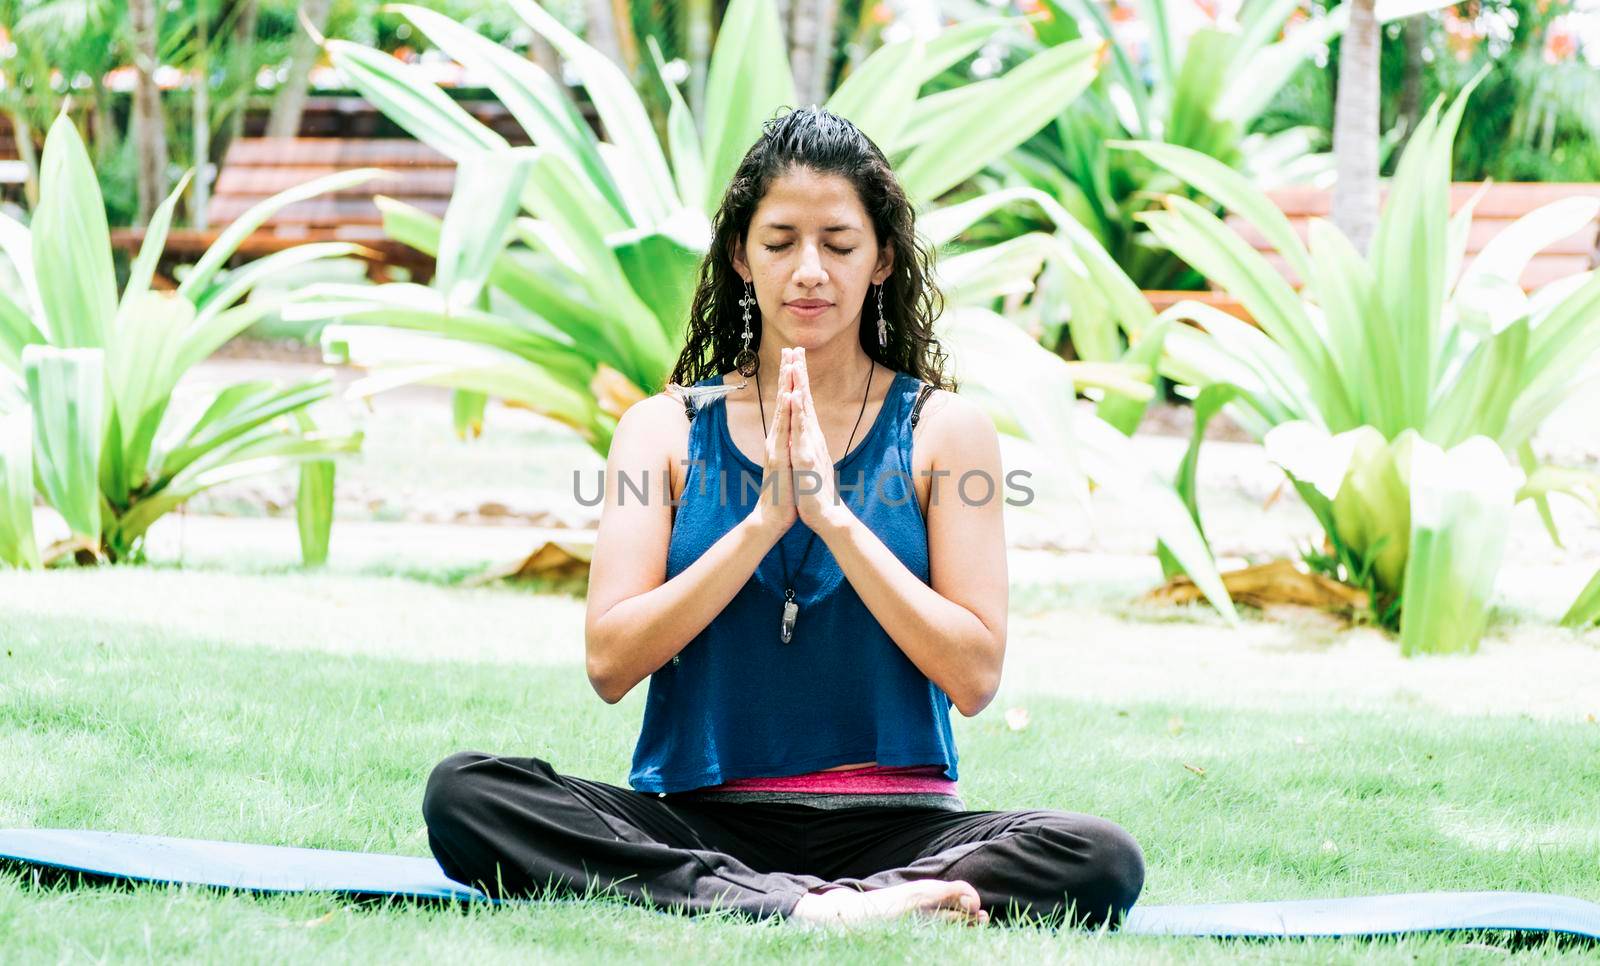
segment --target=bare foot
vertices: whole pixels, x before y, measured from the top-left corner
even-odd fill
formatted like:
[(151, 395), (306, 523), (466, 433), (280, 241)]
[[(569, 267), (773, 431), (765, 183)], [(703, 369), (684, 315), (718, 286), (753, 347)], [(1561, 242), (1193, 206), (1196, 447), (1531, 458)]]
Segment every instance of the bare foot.
[(863, 892), (852, 888), (838, 888), (803, 896), (788, 918), (801, 923), (853, 923), (909, 917), (983, 925), (989, 921), (989, 913), (982, 909), (977, 891), (968, 882), (928, 879)]

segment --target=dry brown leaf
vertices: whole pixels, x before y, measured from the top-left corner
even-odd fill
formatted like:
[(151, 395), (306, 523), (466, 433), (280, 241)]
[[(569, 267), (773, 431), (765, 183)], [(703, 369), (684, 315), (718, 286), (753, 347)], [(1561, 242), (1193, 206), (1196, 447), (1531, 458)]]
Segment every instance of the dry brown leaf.
[(596, 534), (593, 530), (545, 528), (538, 532), (544, 537), (527, 557), (508, 565), (497, 566), (466, 581), (465, 586), (480, 586), (497, 581), (545, 577), (557, 579), (582, 577), (587, 575), (593, 551)]
[(311, 929), (330, 923), (335, 917), (338, 911), (337, 909), (332, 909), (320, 917), (303, 923), (304, 928)]
[(604, 363), (599, 363), (594, 377), (588, 387), (594, 393), (598, 407), (604, 412), (620, 420), (624, 411), (635, 403), (646, 398), (645, 394), (626, 376)]
[(1202, 778), (1205, 776), (1206, 772), (1204, 768), (1186, 762), (1182, 764), (1184, 768)]
[[(1229, 594), (1236, 603), (1243, 603), (1264, 609), (1275, 604), (1290, 604), (1348, 614), (1368, 608), (1368, 593), (1322, 575), (1303, 571), (1292, 560), (1281, 559), (1226, 572), (1220, 575)], [(1203, 593), (1187, 576), (1176, 575), (1165, 584), (1147, 593), (1143, 599), (1160, 603), (1189, 604), (1205, 601)]]

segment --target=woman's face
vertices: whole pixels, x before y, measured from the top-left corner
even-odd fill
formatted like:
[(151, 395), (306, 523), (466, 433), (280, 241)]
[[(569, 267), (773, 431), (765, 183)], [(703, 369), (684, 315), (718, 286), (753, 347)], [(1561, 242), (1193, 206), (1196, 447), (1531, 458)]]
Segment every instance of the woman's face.
[[(755, 210), (747, 237), (738, 241), (731, 260), (742, 278), (753, 283), (762, 321), (763, 339), (776, 336), (779, 345), (817, 349), (843, 334), (856, 340), (864, 303), (872, 285), (880, 284), (892, 273), (893, 249), (881, 251), (872, 223), (852, 184), (843, 177), (794, 167), (773, 182)], [(826, 303), (817, 309), (806, 308), (808, 303)]]

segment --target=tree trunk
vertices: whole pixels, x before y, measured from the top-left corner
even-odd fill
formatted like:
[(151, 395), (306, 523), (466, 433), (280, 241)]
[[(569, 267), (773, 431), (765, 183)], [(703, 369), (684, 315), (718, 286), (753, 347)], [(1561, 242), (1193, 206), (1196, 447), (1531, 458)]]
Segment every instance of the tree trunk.
[(815, 102), (815, 79), (818, 69), (816, 58), (818, 23), (818, 9), (826, 0), (790, 0), (780, 22), (784, 25), (798, 108)]
[(632, 76), (632, 67), (624, 53), (619, 31), (627, 25), (626, 17), (618, 15), (617, 7), (621, 5), (625, 13), (626, 7), (620, 0), (585, 0), (584, 7), (586, 21), (583, 36), (585, 41)]
[[(298, 134), (309, 86), (309, 74), (315, 63), (319, 49), (318, 40), (297, 23), (298, 28), (294, 39), (286, 79), (275, 97), (266, 132), (269, 137), (294, 137)], [(325, 33), (331, 0), (300, 0), (299, 13), (321, 34)]]
[(827, 100), (830, 86), (839, 8), (838, 0), (792, 0), (789, 40), (791, 63), (794, 68), (796, 95), (801, 105), (822, 104)]
[(1332, 202), (1333, 220), (1360, 252), (1366, 253), (1376, 229), (1379, 211), (1378, 192), (1379, 28), (1375, 17), (1374, 0), (1350, 0), (1350, 21), (1341, 39), (1341, 52), (1334, 124), (1334, 151), (1337, 176)]
[(211, 32), (207, 0), (202, 0), (196, 7), (196, 54), (191, 105), (192, 137), (192, 158), (195, 171), (189, 208), (191, 223), (194, 228), (202, 230), (208, 227), (207, 209), (210, 198), (210, 189), (213, 172), (210, 166), (210, 144), (211, 140), (210, 59)]
[(1419, 15), (1409, 18), (1403, 25), (1404, 68), (1398, 108), (1398, 120), (1402, 123), (1404, 134), (1397, 150), (1402, 152), (1422, 117), (1423, 52), (1427, 31), (1430, 25), (1426, 15)]
[(13, 134), (19, 158), (25, 166), (24, 199), (30, 211), (36, 210), (39, 199), (39, 157), (33, 143), (33, 131), (22, 111), (18, 110), (11, 115)]
[(711, 45), (713, 12), (711, 0), (685, 0), (683, 7), (685, 21), (684, 32), (686, 44), (686, 54), (690, 72), (688, 105), (698, 124), (704, 125), (706, 118), (706, 91)]
[(136, 224), (143, 227), (164, 198), (167, 190), (166, 181), (168, 154), (162, 105), (154, 74), (158, 66), (157, 51), (158, 33), (154, 0), (129, 0), (128, 8), (136, 73), (132, 126), (135, 133), (138, 162), (138, 203)]
[(242, 133), (245, 116), (250, 107), (251, 95), (256, 91), (256, 76), (254, 50), (258, 8), (256, 0), (239, 0), (235, 10), (231, 34), (232, 52), (229, 61), (229, 72), (243, 71), (243, 77), (234, 77), (229, 85), (238, 91), (237, 99), (227, 116), (218, 126), (218, 137), (212, 141), (209, 157), (210, 162), (219, 166), (229, 145)]
[(89, 122), (92, 144), (92, 156), (97, 167), (106, 167), (117, 153), (120, 142), (120, 132), (115, 122), (112, 99), (104, 86), (102, 78), (90, 77), (91, 101)]
[(633, 29), (630, 0), (611, 0), (611, 20), (614, 28), (618, 50), (617, 61), (629, 78), (636, 81), (639, 76), (640, 56), (637, 38)]

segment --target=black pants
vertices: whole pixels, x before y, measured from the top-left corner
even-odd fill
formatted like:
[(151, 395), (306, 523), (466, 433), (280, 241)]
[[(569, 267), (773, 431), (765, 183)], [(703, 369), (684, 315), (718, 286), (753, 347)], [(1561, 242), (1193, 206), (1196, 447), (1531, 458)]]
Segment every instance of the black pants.
[(1061, 810), (949, 811), (925, 807), (817, 808), (798, 804), (692, 802), (559, 774), (544, 759), (461, 752), (438, 764), (428, 782), (422, 807), (433, 852), (447, 876), (500, 897), (584, 895), (586, 888), (615, 892), (633, 902), (697, 914), (722, 908), (759, 918), (788, 916), (802, 895), (830, 884), (869, 890), (921, 879), (965, 880), (975, 888), (994, 922), (1072, 923), (1089, 926), (1119, 922), (1142, 890), (1144, 867), (1141, 849), (1122, 828), (1101, 818)]

